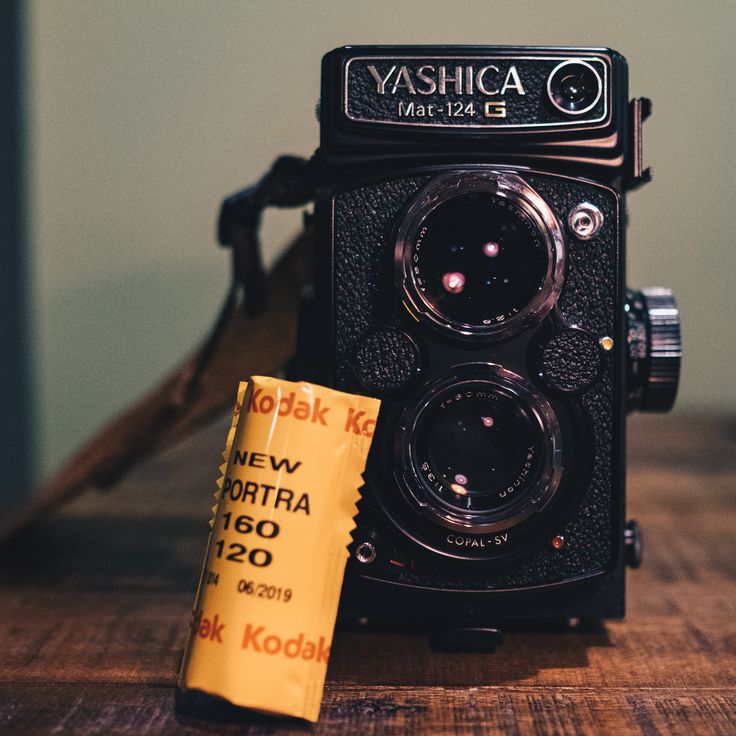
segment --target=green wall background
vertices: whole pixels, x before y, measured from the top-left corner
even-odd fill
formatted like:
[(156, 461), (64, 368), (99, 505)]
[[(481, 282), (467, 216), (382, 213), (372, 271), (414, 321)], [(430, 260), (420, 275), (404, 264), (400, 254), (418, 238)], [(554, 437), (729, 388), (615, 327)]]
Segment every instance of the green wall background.
[[(308, 155), (318, 144), (318, 128), (314, 118), (321, 54), (336, 46), (351, 43), (514, 43), (612, 46), (629, 58), (632, 94), (653, 97), (655, 113), (645, 127), (645, 156), (655, 182), (629, 197), (629, 282), (633, 285), (669, 285), (676, 289), (684, 315), (685, 364), (678, 411), (735, 413), (736, 395), (731, 386), (736, 357), (732, 285), (736, 272), (735, 148), (733, 142), (736, 2), (530, 2), (502, 0), (401, 2), (394, 0), (287, 2), (82, 1), (46, 2), (29, 2), (27, 17), (30, 217), (34, 308), (33, 327), (39, 474), (46, 474), (108, 418), (162, 378), (199, 340), (211, 324), (226, 286), (229, 259), (214, 243), (214, 222), (221, 197), (258, 176), (280, 152)], [(297, 212), (268, 215), (264, 236), (270, 260), (301, 222)]]

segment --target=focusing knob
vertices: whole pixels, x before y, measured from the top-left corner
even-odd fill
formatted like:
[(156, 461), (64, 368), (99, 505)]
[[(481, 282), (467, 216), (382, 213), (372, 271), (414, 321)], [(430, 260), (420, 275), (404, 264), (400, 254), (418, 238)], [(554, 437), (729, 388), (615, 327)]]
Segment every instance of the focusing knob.
[(628, 322), (628, 368), (629, 408), (642, 411), (665, 412), (672, 408), (678, 389), (682, 351), (679, 310), (673, 293), (670, 289), (651, 287), (638, 292), (629, 291), (626, 306)]

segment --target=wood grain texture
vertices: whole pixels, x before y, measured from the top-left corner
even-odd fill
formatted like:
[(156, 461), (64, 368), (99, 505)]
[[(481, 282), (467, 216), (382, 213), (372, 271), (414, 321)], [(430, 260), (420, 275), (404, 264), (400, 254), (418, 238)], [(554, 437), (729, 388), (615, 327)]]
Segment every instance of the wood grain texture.
[(487, 734), (597, 736), (613, 734), (680, 735), (734, 733), (729, 723), (736, 706), (733, 690), (724, 689), (690, 692), (651, 688), (644, 691), (610, 688), (601, 693), (592, 688), (473, 687), (469, 688), (405, 687), (400, 688), (336, 686), (327, 684), (319, 723), (313, 727), (293, 720), (268, 718), (244, 712), (206, 721), (174, 710), (171, 688), (158, 687), (142, 689), (129, 686), (111, 687), (88, 685), (72, 688), (49, 685), (27, 686), (0, 686), (0, 726), (4, 733), (44, 734), (52, 732), (82, 736), (128, 734), (244, 734), (251, 736), (312, 734), (318, 736), (338, 733), (353, 736), (404, 736), (408, 734)]
[(432, 653), (423, 636), (404, 633), (339, 632), (335, 639), (320, 723), (314, 728), (296, 722), (225, 710), (213, 721), (204, 721), (175, 706), (175, 680), (207, 533), (207, 523), (225, 425), (221, 420), (140, 467), (111, 493), (82, 496), (62, 513), (1, 548), (0, 579), (0, 733), (37, 734), (311, 733), (316, 734), (735, 734), (736, 725), (736, 426), (730, 423), (674, 417), (636, 417), (630, 431), (629, 514), (644, 526), (647, 546), (643, 568), (629, 572), (627, 620), (573, 630), (512, 631), (495, 654)]

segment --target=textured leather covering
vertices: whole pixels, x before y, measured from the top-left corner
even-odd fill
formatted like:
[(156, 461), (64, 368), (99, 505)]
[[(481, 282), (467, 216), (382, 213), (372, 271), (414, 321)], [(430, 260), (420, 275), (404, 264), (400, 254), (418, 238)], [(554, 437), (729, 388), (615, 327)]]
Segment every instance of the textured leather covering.
[(420, 367), (420, 357), (418, 348), (414, 341), (403, 331), (390, 328), (380, 328), (365, 335), (361, 340), (354, 356), (353, 363), (357, 377), (369, 390), (380, 393), (394, 391), (402, 387), (415, 377)]
[(347, 386), (352, 370), (350, 360), (360, 337), (371, 329), (382, 325), (388, 320), (395, 297), (392, 285), (393, 245), (393, 234), (400, 211), (427, 181), (428, 176), (388, 181), (341, 194), (336, 201), (335, 212), (334, 295), (335, 301), (335, 359), (337, 387)]
[(551, 388), (563, 392), (570, 393), (586, 390), (598, 377), (602, 362), (601, 350), (596, 339), (590, 333), (580, 330), (566, 329), (553, 335), (540, 346), (539, 366), (543, 379)]
[[(566, 540), (562, 549), (553, 549), (545, 538), (534, 551), (500, 565), (447, 561), (434, 554), (432, 564), (371, 570), (371, 576), (420, 587), (474, 590), (507, 589), (554, 583), (608, 569), (616, 560), (617, 505), (613, 496), (615, 447), (613, 429), (617, 392), (614, 388), (614, 361), (622, 345), (603, 357), (599, 380), (580, 396), (570, 399), (587, 417), (592, 442), (590, 475), (576, 508), (561, 530)], [(338, 193), (334, 200), (335, 373), (338, 388), (351, 388), (351, 359), (360, 336), (394, 318), (400, 298), (393, 284), (394, 232), (401, 212), (428, 180), (428, 176), (407, 176)], [(618, 197), (611, 189), (550, 175), (522, 174), (550, 205), (562, 224), (571, 208), (583, 200), (597, 205), (605, 217), (600, 233), (590, 241), (579, 241), (567, 234), (566, 274), (563, 290), (551, 317), (533, 329), (541, 337), (546, 331), (558, 331), (565, 326), (578, 326), (596, 336), (616, 335), (618, 240)], [(401, 536), (381, 513), (368, 486), (357, 523), (382, 524), (392, 541), (401, 547)], [(505, 353), (510, 356), (532, 342), (528, 334), (488, 348), (489, 360), (503, 364)], [(591, 371), (589, 344), (567, 344), (568, 361), (574, 361), (582, 372)], [(372, 462), (385, 463), (385, 458), (373, 458)], [(396, 402), (408, 401), (403, 395)]]

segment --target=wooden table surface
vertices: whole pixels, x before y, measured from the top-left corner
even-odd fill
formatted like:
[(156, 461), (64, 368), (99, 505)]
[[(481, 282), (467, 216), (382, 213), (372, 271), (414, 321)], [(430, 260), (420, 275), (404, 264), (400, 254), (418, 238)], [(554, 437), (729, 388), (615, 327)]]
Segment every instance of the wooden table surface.
[(629, 517), (639, 519), (647, 535), (644, 567), (629, 574), (627, 619), (584, 632), (511, 633), (496, 654), (439, 654), (431, 652), (423, 636), (345, 632), (335, 638), (320, 722), (314, 727), (298, 722), (245, 716), (238, 722), (212, 722), (175, 712), (175, 681), (206, 539), (210, 504), (225, 427), (221, 421), (147, 464), (107, 494), (89, 494), (0, 552), (0, 733), (111, 734), (279, 733), (436, 734), (538, 733), (543, 734), (736, 734), (736, 544), (736, 423), (677, 417), (633, 417), (630, 428)]

